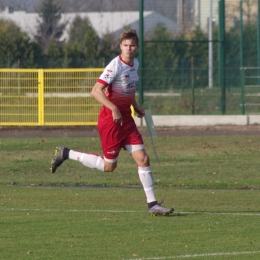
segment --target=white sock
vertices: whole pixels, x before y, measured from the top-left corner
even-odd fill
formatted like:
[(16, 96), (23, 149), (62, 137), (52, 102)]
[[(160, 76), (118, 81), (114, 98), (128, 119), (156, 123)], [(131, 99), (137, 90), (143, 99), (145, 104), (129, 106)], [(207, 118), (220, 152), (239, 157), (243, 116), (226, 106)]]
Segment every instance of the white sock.
[(99, 170), (104, 171), (104, 160), (102, 157), (95, 154), (89, 154), (76, 151), (72, 150), (70, 150), (69, 155), (69, 159), (75, 160), (80, 162), (85, 166), (89, 167), (90, 168), (95, 168)]
[(156, 201), (155, 195), (154, 192), (154, 183), (153, 174), (152, 174), (150, 166), (148, 167), (143, 167), (145, 168), (139, 167), (138, 168), (138, 172), (141, 183), (142, 183), (145, 194), (146, 194), (147, 202), (148, 203), (155, 201)]

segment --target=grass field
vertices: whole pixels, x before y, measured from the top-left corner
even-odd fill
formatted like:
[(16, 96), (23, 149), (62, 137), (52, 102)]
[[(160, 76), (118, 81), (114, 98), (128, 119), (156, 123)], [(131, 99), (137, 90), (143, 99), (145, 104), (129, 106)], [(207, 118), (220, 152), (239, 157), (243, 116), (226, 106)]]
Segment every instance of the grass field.
[(161, 164), (157, 164), (149, 139), (145, 138), (146, 147), (151, 159), (155, 180), (155, 189), (158, 200), (164, 199), (165, 206), (172, 206), (176, 209), (173, 215), (165, 217), (150, 217), (147, 213), (145, 196), (139, 182), (136, 167), (127, 153), (122, 151), (117, 168), (114, 173), (106, 173), (90, 170), (75, 161), (67, 161), (52, 175), (49, 170), (53, 151), (56, 145), (65, 144), (71, 148), (88, 152), (100, 153), (99, 139), (93, 138), (0, 138), (0, 259), (120, 259), (124, 260), (137, 259), (204, 259), (208, 260), (223, 259), (260, 259), (260, 253), (260, 215), (259, 204), (260, 198), (259, 153), (260, 147), (259, 136), (203, 136), (201, 137), (159, 137), (154, 140)]

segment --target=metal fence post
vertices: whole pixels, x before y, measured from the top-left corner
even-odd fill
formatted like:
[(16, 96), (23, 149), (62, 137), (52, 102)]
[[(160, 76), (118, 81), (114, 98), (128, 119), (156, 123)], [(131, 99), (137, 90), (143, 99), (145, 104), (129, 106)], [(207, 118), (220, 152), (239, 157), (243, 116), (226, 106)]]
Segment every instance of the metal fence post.
[(195, 113), (195, 100), (194, 85), (194, 58), (192, 55), (191, 60), (191, 81), (192, 95), (191, 111), (193, 116)]
[[(258, 13), (257, 18), (257, 60), (258, 68), (260, 68), (260, 0), (258, 0), (258, 4), (257, 8), (258, 12), (256, 13)], [(260, 69), (258, 69), (258, 85), (260, 85)]]
[(225, 0), (219, 0), (219, 31), (218, 35), (219, 41), (219, 46), (218, 51), (219, 59), (218, 64), (219, 62), (218, 70), (219, 68), (219, 85), (221, 89), (221, 110), (222, 114), (225, 114), (226, 110), (226, 98), (225, 79), (224, 67), (225, 65), (225, 52), (224, 48), (225, 38)]
[(244, 97), (244, 70), (243, 65), (244, 67), (243, 54), (243, 11), (242, 4), (243, 6), (242, 0), (240, 0), (240, 77), (241, 95), (241, 112), (243, 116), (245, 114)]
[(244, 78), (245, 78), (244, 75), (245, 72), (244, 67), (241, 67), (240, 70), (240, 77), (241, 93), (241, 114), (244, 115), (245, 113), (244, 95), (244, 83), (245, 85)]
[(139, 0), (139, 104), (142, 105), (143, 103), (143, 40), (144, 42), (143, 35), (143, 0)]
[(44, 124), (44, 76), (43, 69), (39, 69), (38, 72), (38, 124), (39, 126), (43, 126)]

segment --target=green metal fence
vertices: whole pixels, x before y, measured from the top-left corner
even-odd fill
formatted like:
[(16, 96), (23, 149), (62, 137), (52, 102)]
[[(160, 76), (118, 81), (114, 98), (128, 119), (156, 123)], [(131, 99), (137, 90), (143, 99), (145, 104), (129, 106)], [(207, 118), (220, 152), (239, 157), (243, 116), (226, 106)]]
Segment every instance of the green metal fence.
[(260, 73), (259, 75), (260, 68), (258, 67), (246, 67), (241, 69), (243, 83), (242, 81), (242, 86), (241, 93), (242, 91), (241, 100), (242, 113), (245, 114), (259, 114), (260, 112), (260, 81), (259, 83), (260, 77)]

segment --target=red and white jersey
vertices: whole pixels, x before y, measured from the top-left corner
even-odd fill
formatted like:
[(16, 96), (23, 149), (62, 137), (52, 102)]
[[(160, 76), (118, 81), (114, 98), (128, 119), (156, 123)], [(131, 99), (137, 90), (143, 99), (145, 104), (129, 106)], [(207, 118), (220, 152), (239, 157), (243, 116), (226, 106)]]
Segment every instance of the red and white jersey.
[[(108, 64), (97, 81), (106, 86), (105, 95), (111, 102), (117, 106), (120, 111), (122, 115), (123, 122), (126, 122), (131, 119), (131, 111), (130, 107), (135, 98), (135, 94), (137, 89), (139, 77), (138, 74), (138, 68), (139, 64), (137, 59), (134, 58), (133, 65), (129, 65), (122, 60), (121, 56), (117, 56)], [(100, 117), (112, 120), (112, 111), (109, 109), (103, 106), (100, 112)]]

